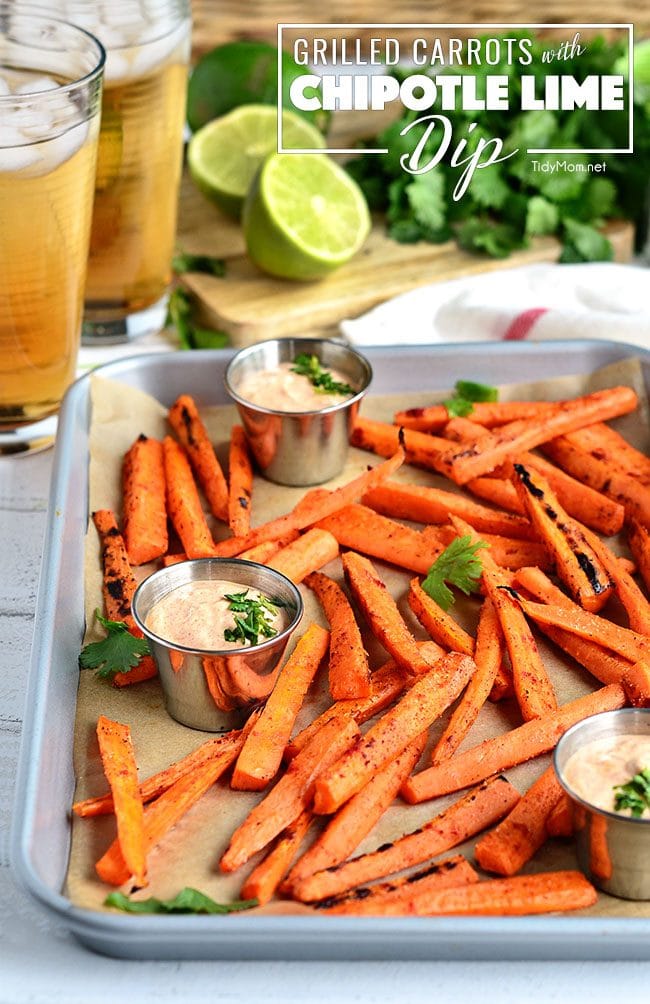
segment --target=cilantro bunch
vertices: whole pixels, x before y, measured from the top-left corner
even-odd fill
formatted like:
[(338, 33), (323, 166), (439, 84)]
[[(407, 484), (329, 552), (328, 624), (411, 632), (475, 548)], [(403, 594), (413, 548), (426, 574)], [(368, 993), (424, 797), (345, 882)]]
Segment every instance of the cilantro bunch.
[[(436, 103), (427, 111), (408, 111), (367, 144), (389, 149), (385, 155), (363, 154), (346, 167), (360, 185), (372, 209), (385, 211), (389, 236), (404, 243), (426, 240), (436, 243), (455, 237), (462, 248), (500, 258), (528, 245), (532, 237), (555, 234), (563, 242), (562, 262), (611, 260), (612, 245), (598, 229), (607, 217), (623, 216), (640, 222), (647, 211), (650, 170), (650, 50), (647, 42), (635, 49), (634, 154), (527, 154), (527, 148), (587, 149), (627, 147), (628, 111), (519, 111), (522, 74), (537, 76), (537, 93), (543, 93), (542, 82), (547, 74), (567, 74), (582, 80), (590, 74), (628, 73), (624, 43), (609, 44), (601, 37), (587, 40), (585, 53), (560, 63), (543, 64), (541, 56), (546, 45), (534, 39), (531, 65), (485, 64), (450, 68), (450, 72), (476, 75), (478, 95), (485, 95), (485, 77), (497, 74), (509, 77), (510, 110), (503, 111), (443, 111)], [(399, 157), (411, 153), (424, 133), (425, 125), (414, 126), (402, 137), (404, 128), (427, 114), (441, 114), (450, 119), (454, 137), (442, 161), (425, 174), (411, 175), (403, 170)], [(451, 197), (461, 171), (449, 163), (460, 138), (468, 140), (464, 156), (474, 151), (479, 140), (497, 137), (504, 141), (504, 155), (517, 149), (518, 153), (503, 162), (476, 170), (466, 193), (457, 203)], [(576, 166), (603, 161), (607, 167), (603, 173), (572, 171), (543, 172), (538, 164), (565, 160)], [(420, 163), (427, 163), (440, 147), (443, 129), (435, 128), (428, 139)], [(533, 38), (526, 32), (509, 32), (520, 37)], [(466, 130), (472, 122), (477, 124), (470, 134)], [(394, 70), (400, 80), (406, 71)], [(428, 72), (439, 75), (439, 67)]]

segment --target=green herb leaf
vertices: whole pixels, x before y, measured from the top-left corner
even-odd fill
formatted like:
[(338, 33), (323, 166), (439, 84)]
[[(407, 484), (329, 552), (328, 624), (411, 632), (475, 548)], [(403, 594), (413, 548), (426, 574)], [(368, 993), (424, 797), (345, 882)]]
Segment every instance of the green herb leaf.
[(198, 254), (193, 254), (185, 252), (178, 252), (173, 256), (172, 263), (172, 267), (175, 273), (179, 275), (189, 272), (197, 272), (206, 274), (210, 274), (217, 277), (223, 277), (225, 274), (225, 265), (224, 260), (213, 256)]
[(613, 257), (613, 249), (609, 239), (589, 225), (570, 219), (564, 219), (563, 224), (567, 245), (565, 252), (560, 260), (564, 262), (587, 261), (610, 261)]
[(494, 402), (498, 400), (498, 389), (492, 386), (465, 380), (458, 380), (455, 385), (454, 396), (442, 402), (447, 410), (450, 417), (468, 417), (473, 411), (474, 402)]
[(447, 410), (449, 417), (467, 417), (474, 411), (474, 404), (471, 400), (460, 397), (454, 397), (443, 402), (444, 405)]
[(617, 812), (625, 809), (629, 809), (633, 817), (638, 818), (642, 816), (645, 809), (650, 809), (650, 767), (646, 767), (633, 776), (629, 782), (614, 787), (615, 800), (614, 807)]
[(79, 662), (81, 668), (97, 669), (99, 677), (108, 678), (119, 672), (128, 672), (138, 664), (143, 656), (150, 654), (148, 642), (143, 638), (138, 638), (131, 634), (125, 624), (103, 617), (97, 609), (94, 613), (108, 634), (102, 641), (87, 644), (80, 653)]
[[(224, 598), (229, 601), (229, 610), (233, 612), (235, 624), (235, 629), (224, 629), (224, 639), (229, 642), (240, 642), (244, 644), (257, 645), (260, 635), (267, 638), (275, 636), (278, 632), (272, 625), (272, 620), (277, 611), (277, 605), (268, 598), (261, 596), (257, 599), (248, 598), (248, 590), (235, 594), (225, 594)], [(242, 617), (236, 616), (237, 612), (245, 615)]]
[(454, 539), (436, 560), (429, 570), (422, 584), (423, 590), (444, 610), (448, 610), (454, 602), (454, 595), (445, 583), (449, 583), (468, 595), (474, 591), (482, 574), (482, 563), (475, 553), (480, 549), (488, 546), (482, 541), (473, 544), (470, 535), (465, 535)]
[(186, 887), (174, 897), (168, 900), (161, 900), (154, 897), (144, 900), (134, 900), (122, 893), (117, 891), (109, 894), (104, 901), (104, 905), (113, 907), (130, 913), (141, 914), (226, 914), (248, 910), (258, 905), (258, 900), (254, 899), (235, 901), (225, 904), (218, 903), (205, 894), (191, 887)]
[(169, 298), (166, 324), (175, 327), (177, 332), (181, 349), (188, 350), (203, 348), (221, 348), (229, 343), (228, 335), (223, 332), (204, 328), (194, 324), (191, 298), (188, 292), (179, 286), (173, 290)]
[(321, 393), (328, 393), (344, 395), (355, 394), (354, 389), (348, 384), (335, 381), (330, 372), (322, 368), (317, 356), (301, 352), (293, 361), (292, 371), (307, 377), (316, 390)]

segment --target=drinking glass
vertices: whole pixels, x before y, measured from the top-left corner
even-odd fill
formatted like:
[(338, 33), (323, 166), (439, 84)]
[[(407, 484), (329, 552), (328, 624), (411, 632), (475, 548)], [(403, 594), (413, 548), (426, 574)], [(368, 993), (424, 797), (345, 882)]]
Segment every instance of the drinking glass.
[(107, 51), (97, 172), (82, 339), (85, 344), (118, 342), (160, 328), (164, 322), (175, 235), (180, 177), (191, 25), (188, 0), (56, 0), (68, 20), (85, 28), (99, 38)]
[(56, 413), (65, 390), (74, 378), (82, 315), (98, 139), (104, 50), (94, 37), (82, 29), (24, 5), (0, 2), (0, 454), (21, 453), (51, 445), (55, 423), (46, 419)]

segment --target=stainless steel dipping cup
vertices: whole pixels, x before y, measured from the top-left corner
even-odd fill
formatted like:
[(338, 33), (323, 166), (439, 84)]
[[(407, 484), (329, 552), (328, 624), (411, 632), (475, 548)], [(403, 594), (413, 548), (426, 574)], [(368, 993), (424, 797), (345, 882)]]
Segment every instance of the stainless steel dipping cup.
[[(134, 595), (132, 609), (135, 621), (147, 639), (159, 672), (167, 710), (171, 717), (189, 727), (206, 731), (220, 732), (239, 727), (255, 705), (265, 700), (273, 689), (280, 667), (280, 662), (290, 637), (301, 620), (303, 608), (300, 592), (290, 580), (280, 573), (257, 563), (236, 559), (205, 558), (185, 561), (157, 571), (142, 582)], [(222, 650), (203, 650), (180, 646), (156, 635), (147, 627), (146, 620), (154, 604), (176, 588), (194, 581), (226, 579), (257, 590), (281, 602), (288, 614), (289, 622), (283, 632), (256, 645)]]
[(650, 709), (627, 708), (595, 715), (576, 724), (563, 735), (555, 749), (554, 764), (558, 780), (572, 802), (578, 863), (581, 869), (594, 885), (613, 896), (633, 900), (650, 900), (650, 819), (639, 819), (600, 809), (585, 801), (568, 786), (564, 779), (564, 768), (571, 755), (587, 743), (617, 735), (650, 734)]
[[(225, 373), (226, 389), (237, 405), (249, 444), (263, 476), (272, 482), (289, 486), (310, 486), (324, 483), (339, 474), (345, 465), (349, 444), (349, 435), (361, 401), (371, 382), (372, 370), (367, 360), (356, 351), (342, 343), (325, 339), (282, 338), (265, 341), (243, 349), (233, 357)], [(262, 407), (240, 397), (239, 387), (248, 373), (277, 367), (281, 363), (294, 360), (301, 352), (316, 355), (323, 366), (337, 368), (357, 391), (354, 395), (332, 406), (317, 411), (290, 412)]]

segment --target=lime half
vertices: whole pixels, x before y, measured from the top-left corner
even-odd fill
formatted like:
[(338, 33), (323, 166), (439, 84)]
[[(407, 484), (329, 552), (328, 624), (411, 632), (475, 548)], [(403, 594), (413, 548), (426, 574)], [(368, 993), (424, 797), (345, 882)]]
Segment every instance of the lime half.
[[(199, 188), (229, 214), (239, 217), (245, 196), (256, 173), (266, 156), (277, 150), (277, 110), (273, 106), (248, 104), (240, 107), (201, 128), (191, 139), (188, 150), (188, 164), (192, 177)], [(282, 138), (284, 147), (304, 149), (322, 149), (326, 142), (318, 129), (290, 111), (282, 111)]]
[(321, 278), (348, 261), (363, 244), (370, 230), (370, 216), (364, 196), (355, 181), (325, 154), (275, 154), (268, 157), (255, 180), (245, 203), (243, 218), (244, 230), (249, 256), (259, 267), (273, 275), (291, 279), (308, 280)]

